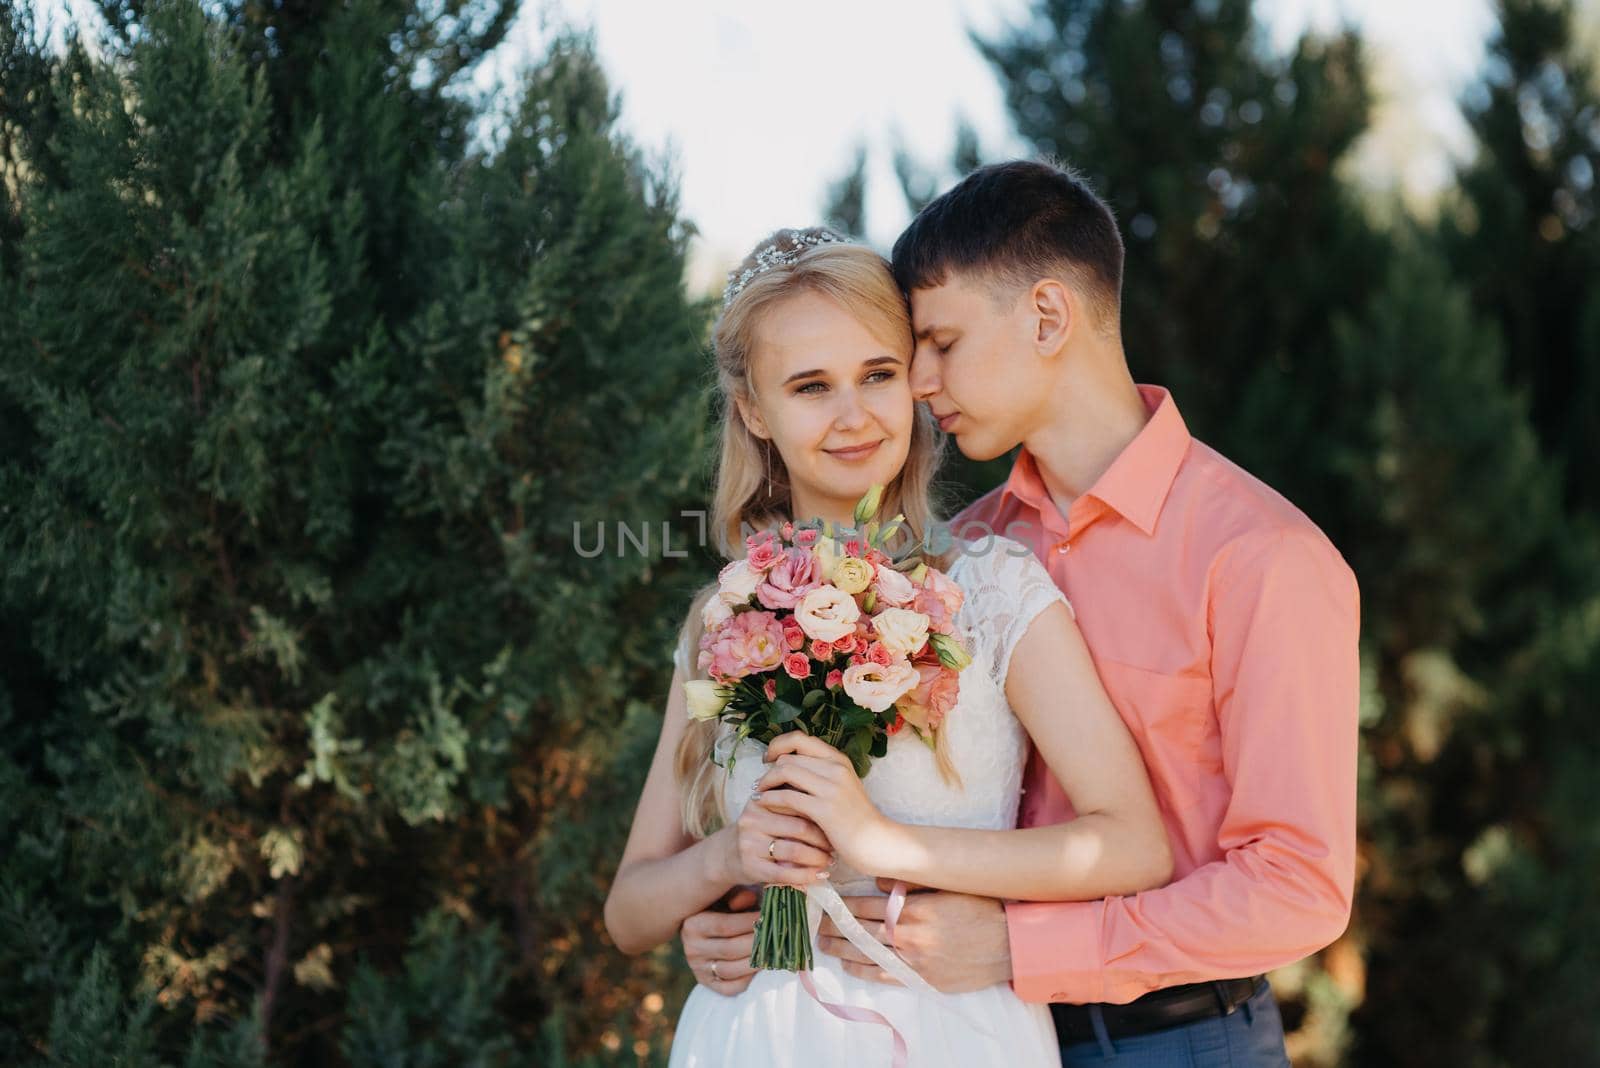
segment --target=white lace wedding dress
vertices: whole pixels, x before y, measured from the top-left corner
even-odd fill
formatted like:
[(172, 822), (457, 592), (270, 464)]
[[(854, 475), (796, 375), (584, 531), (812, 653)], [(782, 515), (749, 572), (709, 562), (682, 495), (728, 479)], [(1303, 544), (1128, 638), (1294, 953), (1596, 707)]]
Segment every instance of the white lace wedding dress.
[[(908, 730), (890, 738), (886, 755), (874, 761), (864, 781), (870, 797), (887, 817), (911, 824), (1011, 830), (1015, 825), (1028, 739), (1004, 697), (1005, 672), (1013, 649), (1039, 611), (1064, 597), (1037, 559), (1016, 541), (997, 537), (986, 554), (981, 540), (954, 558), (948, 574), (966, 593), (956, 624), (974, 659), (962, 673), (959, 701), (946, 720), (950, 754), (964, 785), (955, 788), (941, 777), (930, 750)], [(762, 971), (739, 995), (728, 997), (698, 985), (689, 996), (679, 1019), (670, 1060), (671, 1068), (832, 1068), (844, 1065), (888, 1068), (892, 1063), (893, 1035), (886, 1025), (837, 1018), (805, 990), (796, 972)], [(953, 996), (858, 979), (843, 972), (837, 959), (815, 950), (817, 933), (826, 887), (809, 895), (814, 958), (813, 982), (822, 1001), (879, 1012), (905, 1039), (912, 1068), (970, 1068), (1000, 1064), (1008, 1068), (1053, 1068), (1059, 1064), (1058, 1044), (1047, 1006), (1022, 1002), (1007, 983)], [(732, 776), (724, 781), (723, 807), (726, 820), (735, 822), (763, 771), (763, 746), (747, 739), (740, 746)], [(841, 895), (880, 894), (873, 877), (839, 865), (829, 883)]]

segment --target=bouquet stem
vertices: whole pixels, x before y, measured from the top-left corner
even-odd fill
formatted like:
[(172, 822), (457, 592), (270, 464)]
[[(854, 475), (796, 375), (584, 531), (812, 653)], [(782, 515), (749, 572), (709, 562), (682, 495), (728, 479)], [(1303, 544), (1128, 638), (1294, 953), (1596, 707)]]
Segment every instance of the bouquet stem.
[(813, 962), (805, 892), (797, 887), (786, 885), (769, 885), (763, 891), (751, 958), (752, 967), (771, 970), (804, 971), (811, 969)]

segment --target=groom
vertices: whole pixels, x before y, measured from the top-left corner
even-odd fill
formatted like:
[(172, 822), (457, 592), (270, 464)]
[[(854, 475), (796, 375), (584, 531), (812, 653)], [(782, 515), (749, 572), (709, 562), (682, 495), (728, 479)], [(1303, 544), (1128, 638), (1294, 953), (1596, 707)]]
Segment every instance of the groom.
[[(986, 461), (1021, 446), (1007, 483), (976, 501), (951, 523), (958, 537), (1005, 532), (1031, 546), (1070, 601), (1106, 688), (1139, 745), (1161, 806), (1176, 863), (1174, 881), (1160, 890), (1090, 902), (1010, 903), (940, 891), (911, 895), (896, 926), (895, 948), (932, 985), (953, 992), (1009, 981), (1024, 1000), (1050, 1003), (1067, 1066), (1115, 1061), (1126, 1068), (1174, 1064), (1287, 1065), (1281, 1020), (1263, 974), (1330, 945), (1348, 924), (1354, 880), (1358, 675), (1358, 591), (1350, 568), (1311, 520), (1275, 492), (1190, 435), (1170, 393), (1133, 383), (1120, 340), (1123, 246), (1109, 208), (1075, 175), (1045, 163), (1013, 162), (981, 168), (925, 208), (894, 245), (894, 273), (911, 300), (917, 338), (911, 385), (967, 457)], [(685, 921), (684, 944), (692, 965), (748, 952), (749, 913), (705, 913)], [(1050, 824), (1073, 818), (1071, 804), (1035, 752), (1028, 767), (1018, 824)], [(885, 978), (825, 921), (822, 946), (862, 977)], [(848, 905), (881, 941), (885, 898), (851, 898)], [(723, 993), (749, 983), (742, 970)]]

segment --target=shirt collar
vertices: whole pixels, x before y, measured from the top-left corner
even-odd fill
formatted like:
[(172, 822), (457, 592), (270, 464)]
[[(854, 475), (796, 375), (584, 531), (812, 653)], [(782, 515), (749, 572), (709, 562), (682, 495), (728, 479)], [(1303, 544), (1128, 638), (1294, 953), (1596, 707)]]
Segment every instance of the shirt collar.
[[(1159, 386), (1139, 385), (1138, 390), (1151, 418), (1085, 495), (1099, 499), (1147, 535), (1151, 535), (1192, 439), (1169, 391)], [(1040, 512), (1055, 511), (1034, 458), (1025, 447), (1020, 450), (1001, 496), (1002, 502), (1008, 495)]]

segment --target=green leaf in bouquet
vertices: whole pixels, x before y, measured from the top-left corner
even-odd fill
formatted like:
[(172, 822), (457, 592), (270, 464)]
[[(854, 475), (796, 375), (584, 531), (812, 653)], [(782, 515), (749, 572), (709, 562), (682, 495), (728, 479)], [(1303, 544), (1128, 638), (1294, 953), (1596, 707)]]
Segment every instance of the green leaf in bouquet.
[(814, 710), (827, 696), (827, 690), (824, 688), (818, 688), (806, 693), (802, 701), (802, 708), (808, 711)]
[(872, 727), (876, 721), (876, 715), (869, 710), (851, 704), (845, 706), (842, 710), (842, 719), (846, 728), (853, 730)]
[(842, 750), (850, 760), (858, 777), (865, 778), (870, 768), (872, 741), (872, 731), (856, 731), (845, 740)]
[(883, 757), (886, 754), (888, 745), (888, 734), (881, 732), (874, 732), (872, 736), (872, 743), (870, 755), (875, 758)]
[(776, 725), (786, 724), (798, 720), (804, 712), (801, 707), (783, 699), (776, 699), (770, 703), (769, 720)]

